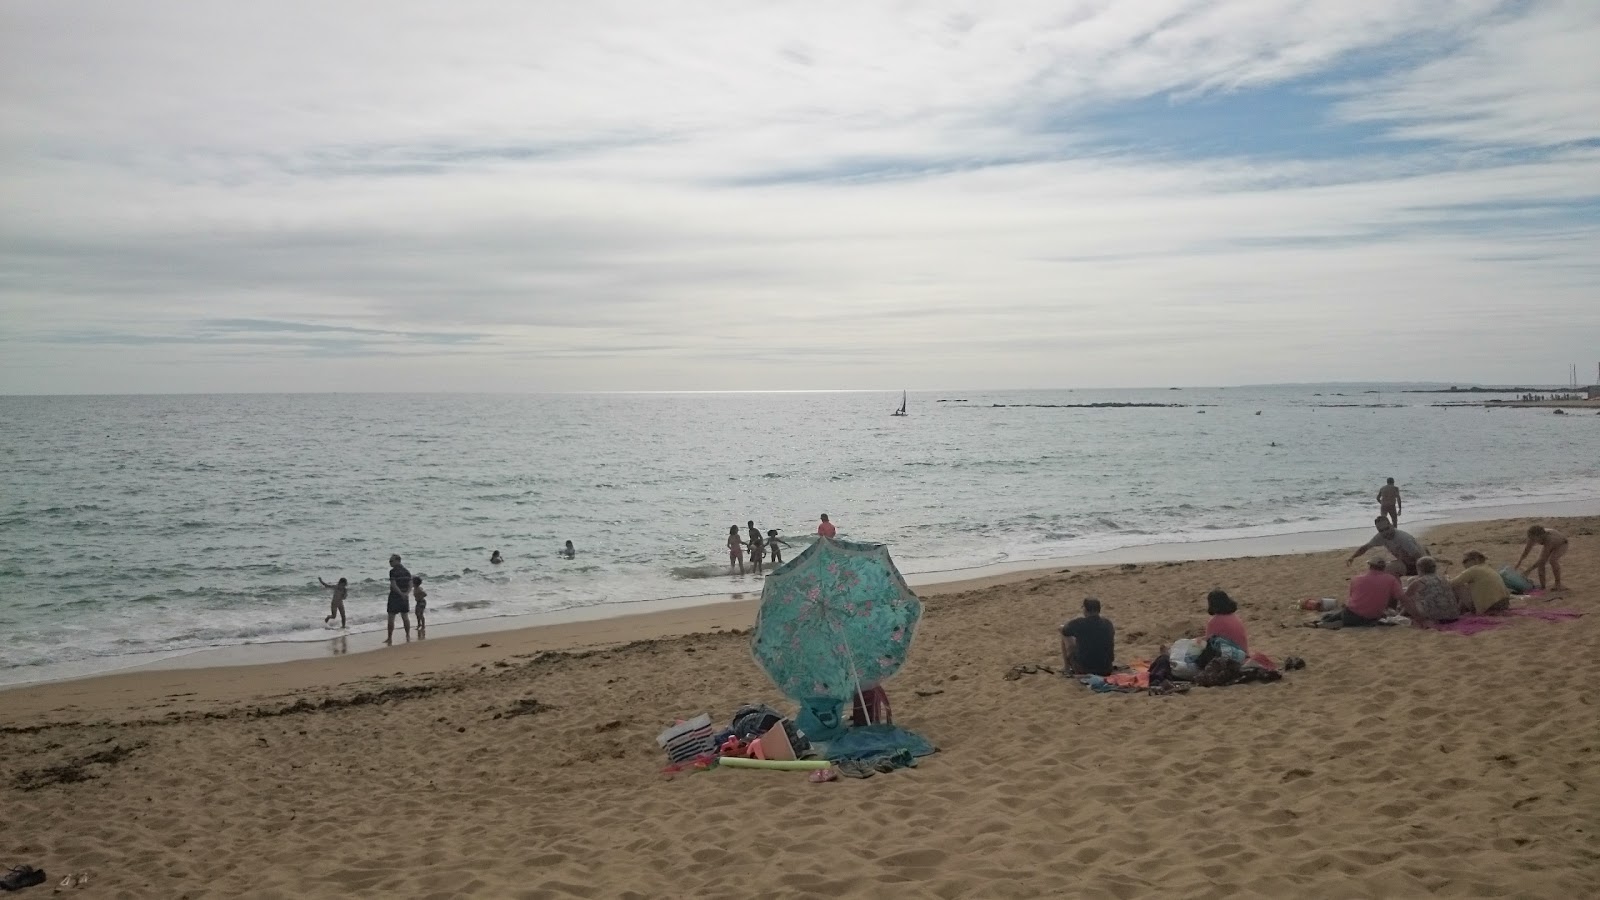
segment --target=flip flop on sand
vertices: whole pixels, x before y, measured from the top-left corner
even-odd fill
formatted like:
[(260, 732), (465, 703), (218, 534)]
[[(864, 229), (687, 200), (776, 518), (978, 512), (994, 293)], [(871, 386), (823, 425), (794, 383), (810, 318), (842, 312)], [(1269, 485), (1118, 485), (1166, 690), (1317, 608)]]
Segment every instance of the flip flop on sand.
[(838, 772), (831, 768), (826, 769), (813, 770), (808, 776), (808, 780), (813, 783), (823, 783), (835, 781), (839, 777)]

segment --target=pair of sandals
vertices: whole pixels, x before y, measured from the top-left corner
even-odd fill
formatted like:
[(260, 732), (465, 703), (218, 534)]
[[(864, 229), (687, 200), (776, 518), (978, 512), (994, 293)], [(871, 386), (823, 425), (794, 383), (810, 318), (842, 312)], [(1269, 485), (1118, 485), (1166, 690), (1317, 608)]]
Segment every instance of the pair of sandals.
[(12, 867), (4, 877), (0, 879), (0, 891), (16, 891), (43, 883), (48, 878), (43, 870), (24, 865), (20, 866)]

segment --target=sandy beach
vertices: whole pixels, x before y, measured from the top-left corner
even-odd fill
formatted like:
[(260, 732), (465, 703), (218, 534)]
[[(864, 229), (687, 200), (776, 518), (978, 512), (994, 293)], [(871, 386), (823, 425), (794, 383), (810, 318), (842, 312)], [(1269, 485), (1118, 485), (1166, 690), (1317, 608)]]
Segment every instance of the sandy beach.
[[(103, 897), (1012, 897), (1575, 897), (1600, 895), (1600, 716), (1584, 676), (1600, 643), (1600, 517), (1546, 520), (1571, 536), (1564, 595), (1518, 603), (1587, 613), (1573, 623), (1520, 619), (1471, 637), (1405, 628), (1331, 632), (1301, 628), (1300, 598), (1344, 595), (1349, 550), (1284, 556), (1078, 568), (918, 589), (929, 601), (910, 664), (888, 686), (897, 720), (940, 745), (917, 769), (817, 785), (800, 774), (724, 770), (665, 779), (654, 735), (669, 721), (707, 711), (720, 720), (744, 702), (782, 703), (747, 651), (755, 600), (597, 621), (416, 642), (384, 651), (255, 666), (144, 671), (5, 690), (0, 715), (0, 862), (45, 867), (51, 881), (22, 896), (45, 896), (66, 873), (91, 872), (88, 885), (61, 892)], [(1128, 662), (1204, 625), (1204, 592), (1218, 585), (1238, 598), (1254, 649), (1309, 662), (1277, 683), (1201, 689), (1180, 696), (1102, 695), (1044, 671), (1006, 679), (1013, 667), (1058, 662), (1056, 628), (1088, 594), (1100, 597), (1119, 632), (1118, 661)], [(1443, 559), (1481, 548), (1497, 566), (1515, 561), (1529, 519), (1441, 526), (1425, 539)]]

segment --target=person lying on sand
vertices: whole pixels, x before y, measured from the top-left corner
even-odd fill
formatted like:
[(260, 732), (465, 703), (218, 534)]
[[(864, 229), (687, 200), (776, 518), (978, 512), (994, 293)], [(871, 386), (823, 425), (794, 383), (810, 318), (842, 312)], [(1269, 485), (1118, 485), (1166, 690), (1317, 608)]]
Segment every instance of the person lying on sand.
[(1428, 555), (1426, 548), (1409, 533), (1396, 529), (1386, 516), (1379, 516), (1373, 520), (1378, 534), (1363, 545), (1355, 550), (1347, 560), (1347, 564), (1368, 551), (1380, 546), (1385, 549), (1404, 565), (1406, 575), (1417, 575), (1416, 562), (1422, 557)]
[(1068, 676), (1089, 674), (1107, 676), (1113, 671), (1115, 633), (1113, 624), (1101, 616), (1101, 603), (1097, 598), (1085, 598), (1082, 606), (1084, 615), (1067, 622), (1060, 629), (1064, 671)]
[(1346, 603), (1339, 615), (1339, 623), (1347, 627), (1363, 627), (1375, 625), (1385, 616), (1390, 606), (1398, 606), (1404, 596), (1399, 579), (1387, 571), (1388, 560), (1380, 555), (1374, 555), (1367, 560), (1368, 571), (1351, 579)]
[(1490, 615), (1502, 613), (1510, 606), (1510, 593), (1499, 573), (1488, 564), (1486, 556), (1481, 552), (1474, 550), (1463, 555), (1462, 564), (1467, 567), (1451, 580), (1462, 614)]
[(1455, 621), (1461, 614), (1460, 605), (1449, 579), (1438, 572), (1437, 561), (1431, 557), (1424, 557), (1418, 560), (1418, 576), (1405, 585), (1401, 608), (1404, 613), (1419, 627), (1432, 623), (1443, 623)]
[(332, 620), (337, 616), (340, 621), (340, 628), (347, 627), (345, 616), (345, 601), (347, 597), (348, 585), (347, 579), (343, 577), (339, 578), (336, 584), (330, 584), (319, 577), (319, 583), (332, 591), (330, 613), (325, 619), (325, 625), (331, 624)]
[[(1545, 577), (1547, 563), (1554, 576), (1554, 590), (1564, 590), (1560, 560), (1564, 556), (1568, 546), (1568, 539), (1559, 532), (1540, 525), (1532, 525), (1527, 532), (1527, 540), (1516, 565), (1526, 575), (1536, 567), (1538, 571), (1538, 581), (1540, 589), (1545, 589), (1546, 585)], [(1521, 569), (1522, 562), (1536, 544), (1542, 547), (1541, 553), (1535, 562), (1526, 569)]]

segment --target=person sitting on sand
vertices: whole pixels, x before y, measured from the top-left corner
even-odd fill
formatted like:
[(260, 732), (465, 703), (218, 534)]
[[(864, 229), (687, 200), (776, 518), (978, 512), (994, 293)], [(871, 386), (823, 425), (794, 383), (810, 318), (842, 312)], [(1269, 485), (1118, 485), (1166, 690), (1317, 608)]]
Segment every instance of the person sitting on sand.
[(1491, 615), (1502, 613), (1510, 607), (1510, 593), (1499, 573), (1489, 565), (1486, 556), (1481, 552), (1474, 550), (1463, 555), (1462, 564), (1467, 567), (1451, 580), (1461, 611), (1466, 614)]
[(569, 560), (575, 559), (575, 547), (571, 539), (564, 542), (564, 546), (558, 555)]
[(421, 636), (425, 628), (425, 615), (427, 594), (422, 586), (423, 576), (419, 574), (412, 577), (412, 594), (416, 619), (418, 635)]
[[(1541, 590), (1546, 588), (1546, 566), (1548, 565), (1554, 576), (1553, 590), (1560, 591), (1564, 590), (1560, 560), (1564, 555), (1568, 546), (1568, 539), (1559, 532), (1540, 525), (1532, 525), (1527, 532), (1527, 540), (1516, 565), (1526, 576), (1536, 567), (1538, 571), (1538, 583)], [(1542, 547), (1541, 553), (1535, 562), (1526, 569), (1521, 569), (1522, 562), (1536, 544)]]
[(1207, 594), (1207, 611), (1210, 616), (1206, 624), (1203, 637), (1207, 642), (1213, 637), (1225, 638), (1247, 654), (1249, 653), (1247, 631), (1242, 621), (1237, 615), (1237, 604), (1224, 590), (1216, 589)]
[(343, 577), (339, 578), (336, 584), (330, 584), (319, 577), (319, 583), (332, 591), (330, 613), (325, 619), (325, 625), (330, 625), (335, 616), (339, 617), (341, 629), (347, 627), (345, 615), (345, 601), (347, 597), (348, 587), (347, 579)]
[(1379, 516), (1373, 520), (1378, 534), (1353, 552), (1347, 559), (1347, 564), (1371, 549), (1382, 546), (1404, 566), (1404, 575), (1417, 575), (1416, 562), (1422, 557), (1428, 555), (1425, 547), (1407, 532), (1396, 529), (1386, 516)]
[(392, 645), (394, 622), (397, 615), (401, 617), (407, 641), (410, 641), (410, 606), (408, 598), (411, 586), (411, 573), (402, 565), (400, 556), (396, 553), (389, 558), (390, 565), (389, 580), (390, 587), (387, 603), (388, 622), (387, 627), (387, 634), (384, 644)]
[(1432, 623), (1443, 623), (1455, 621), (1461, 614), (1460, 605), (1448, 577), (1438, 573), (1437, 561), (1431, 557), (1424, 557), (1418, 560), (1418, 576), (1405, 585), (1401, 609), (1418, 627)]
[(782, 563), (783, 559), (779, 547), (780, 544), (785, 547), (792, 546), (778, 537), (778, 529), (768, 529), (766, 544), (770, 550), (771, 558), (771, 562), (776, 565)]
[(727, 542), (730, 564), (730, 575), (736, 566), (739, 574), (744, 575), (744, 545), (740, 538), (738, 526), (734, 525), (730, 527)]
[(1379, 555), (1374, 555), (1367, 560), (1368, 571), (1351, 579), (1346, 603), (1339, 615), (1339, 621), (1343, 626), (1362, 627), (1375, 625), (1385, 616), (1389, 607), (1398, 605), (1403, 598), (1403, 592), (1399, 579), (1387, 571), (1388, 560)]
[(494, 550), (491, 555), (489, 562), (497, 565), (503, 563), (503, 559), (499, 550)]
[(1065, 675), (1092, 675), (1109, 676), (1113, 670), (1115, 634), (1113, 623), (1101, 616), (1101, 603), (1097, 598), (1085, 598), (1082, 606), (1084, 615), (1068, 622), (1060, 628), (1062, 654)]
[(818, 536), (830, 539), (836, 537), (836, 528), (830, 521), (828, 514), (824, 513), (820, 515), (820, 522), (816, 532)]

